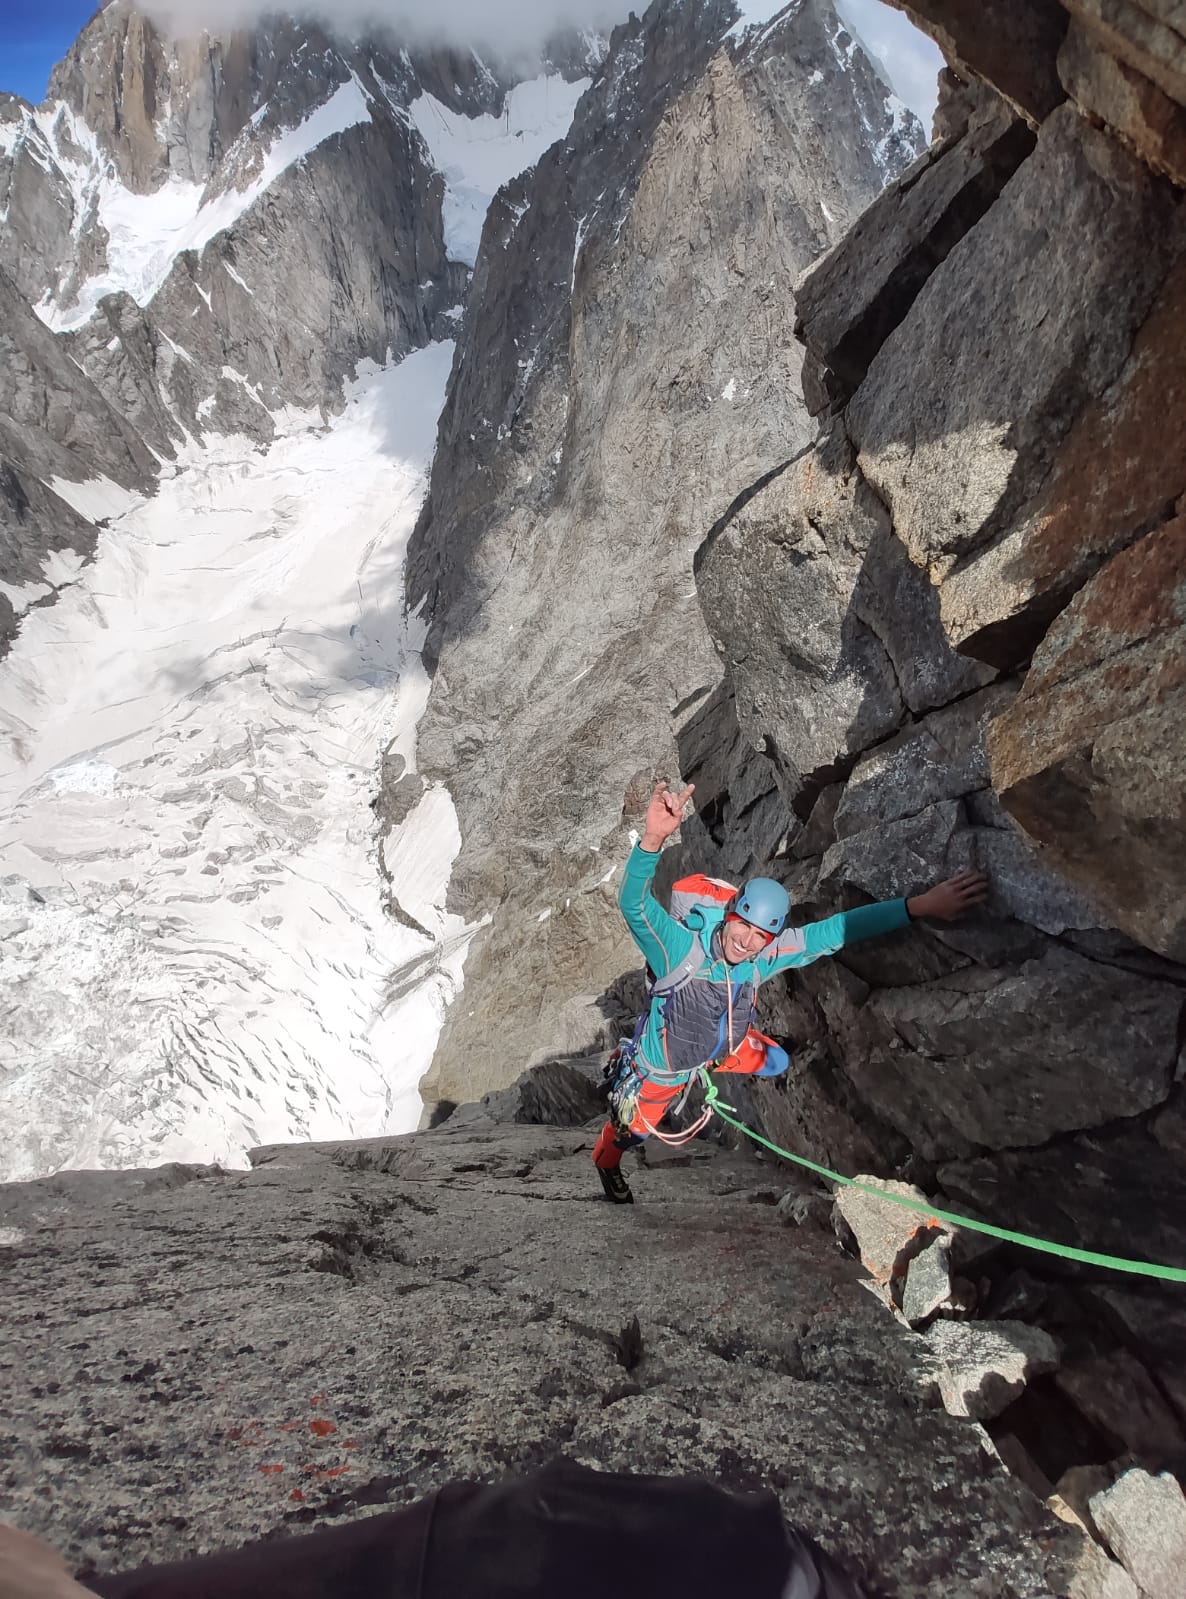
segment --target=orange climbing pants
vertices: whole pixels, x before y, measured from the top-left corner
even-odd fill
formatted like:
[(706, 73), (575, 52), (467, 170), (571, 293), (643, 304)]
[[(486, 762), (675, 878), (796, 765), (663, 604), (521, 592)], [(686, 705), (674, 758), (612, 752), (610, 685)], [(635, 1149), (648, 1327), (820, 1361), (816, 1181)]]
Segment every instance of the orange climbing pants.
[[(633, 1069), (637, 1082), (637, 1099), (631, 1099), (633, 1114), (624, 1126), (611, 1119), (606, 1122), (594, 1147), (592, 1159), (597, 1169), (610, 1170), (619, 1166), (624, 1151), (644, 1140), (658, 1127), (670, 1106), (685, 1090), (686, 1082), (665, 1083), (646, 1076), (636, 1065)], [(751, 1028), (737, 1047), (713, 1067), (714, 1075), (728, 1073), (750, 1075), (760, 1072), (765, 1064), (767, 1048), (773, 1041)]]

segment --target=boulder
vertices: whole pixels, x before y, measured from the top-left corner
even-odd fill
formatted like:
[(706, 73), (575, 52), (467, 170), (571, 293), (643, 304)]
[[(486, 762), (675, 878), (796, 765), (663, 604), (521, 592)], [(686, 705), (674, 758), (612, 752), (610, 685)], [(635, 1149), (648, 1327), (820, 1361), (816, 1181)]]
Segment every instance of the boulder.
[(1149, 947), (1176, 960), (1186, 959), (1186, 670), (1186, 515), (1179, 515), (1118, 554), (1076, 596), (1045, 639), (1017, 701), (996, 720), (988, 736), (993, 778), (1004, 805), (1029, 835), (1044, 845), (1050, 859), (1107, 910), (1115, 924)]
[(959, 1322), (943, 1320), (935, 1323), (923, 1338), (934, 1362), (935, 1379), (943, 1405), (949, 1414), (984, 1420), (1000, 1414), (1024, 1389), (1030, 1378), (1056, 1370), (1060, 1356), (1054, 1339), (1042, 1330), (1019, 1322)]
[(1154, 1477), (1140, 1468), (1125, 1472), (1114, 1485), (1091, 1498), (1090, 1507), (1096, 1526), (1126, 1570), (1133, 1576), (1141, 1591), (1142, 1599), (1180, 1599), (1186, 1567), (1186, 1499), (1177, 1480), (1167, 1472)]
[(926, 1203), (926, 1194), (911, 1184), (861, 1174), (862, 1188), (842, 1187), (834, 1198), (833, 1222), (841, 1241), (852, 1240), (859, 1258), (878, 1284), (887, 1289), (894, 1304), (900, 1307), (909, 1265), (933, 1242), (950, 1236), (951, 1229), (915, 1210), (881, 1200), (864, 1189), (872, 1188)]
[(1118, 378), (1169, 269), (1182, 247), (1183, 223), (1171, 189), (1107, 135), (1088, 126), (1073, 108), (1063, 106), (1043, 125), (1035, 148), (980, 223), (931, 275), (904, 320), (885, 342), (849, 406), (847, 419), (862, 470), (889, 510), (895, 533), (940, 586), (945, 627), (960, 648), (999, 667), (1025, 661), (1035, 635), (998, 637), (987, 630), (1000, 619), (995, 581), (968, 589), (986, 555), (1012, 528), (1018, 513), (1042, 487), (1075, 416)]
[(952, 1285), (950, 1250), (945, 1239), (941, 1236), (927, 1246), (909, 1262), (901, 1298), (901, 1308), (905, 1319), (913, 1325), (925, 1323), (950, 1301)]
[(1060, 79), (1071, 98), (1090, 116), (1106, 124), (1156, 172), (1163, 173), (1180, 186), (1186, 183), (1186, 108), (1168, 95), (1150, 78), (1109, 51), (1095, 34), (1073, 18), (1057, 62)]

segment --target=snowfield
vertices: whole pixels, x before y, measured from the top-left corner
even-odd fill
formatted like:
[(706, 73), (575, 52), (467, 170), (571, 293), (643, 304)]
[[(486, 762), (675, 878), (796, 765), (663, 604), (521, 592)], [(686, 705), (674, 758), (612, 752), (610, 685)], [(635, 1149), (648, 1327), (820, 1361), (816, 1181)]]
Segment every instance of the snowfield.
[[(127, 1167), (173, 1160), (243, 1164), (246, 1148), (265, 1141), (366, 1136), (414, 1129), (421, 1110), (418, 1090), (473, 932), (444, 911), (445, 888), (460, 840), (449, 794), (430, 787), (380, 857), (372, 802), (382, 750), (391, 745), (414, 767), (416, 725), (429, 689), (417, 652), (423, 629), (403, 612), (402, 562), (423, 493), (453, 348), (440, 343), (355, 383), (339, 418), (290, 414), (266, 455), (238, 437), (211, 441), (164, 480), (157, 498), (123, 512), (102, 535), (98, 555), (49, 608), (31, 613), (0, 672), (0, 931), (0, 1179), (20, 1179), (71, 1166)], [(381, 866), (406, 917), (394, 920), (381, 902)]]
[[(202, 251), (215, 236), (231, 227), (280, 176), (331, 137), (371, 118), (369, 98), (354, 75), (294, 128), (278, 134), (263, 155), (260, 170), (245, 189), (231, 188), (206, 201), (206, 185), (171, 179), (149, 194), (134, 194), (116, 178), (89, 127), (60, 102), (32, 114), (31, 121), (44, 138), (47, 150), (73, 190), (77, 218), (83, 218), (92, 206), (107, 237), (107, 270), (84, 281), (76, 300), (64, 307), (56, 304), (50, 292), (34, 309), (54, 331), (70, 331), (84, 325), (106, 294), (124, 290), (142, 307), (149, 303), (166, 280), (178, 255), (187, 250)], [(88, 160), (81, 164), (68, 153), (72, 144), (86, 151)]]
[(520, 83), (508, 93), (502, 115), (470, 118), (454, 112), (425, 93), (411, 104), (410, 116), (446, 184), (443, 214), (446, 247), (450, 258), (474, 267), (489, 204), (501, 186), (535, 164), (550, 146), (567, 135), (577, 104), (592, 80), (587, 78), (570, 83), (557, 73)]

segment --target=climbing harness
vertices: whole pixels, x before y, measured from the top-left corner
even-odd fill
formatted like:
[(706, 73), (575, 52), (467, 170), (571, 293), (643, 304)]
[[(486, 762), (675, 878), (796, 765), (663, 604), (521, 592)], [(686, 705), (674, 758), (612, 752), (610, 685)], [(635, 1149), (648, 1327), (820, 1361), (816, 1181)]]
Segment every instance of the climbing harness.
[(653, 1137), (668, 1147), (681, 1147), (699, 1135), (712, 1118), (713, 1110), (707, 1102), (694, 1122), (676, 1132), (663, 1132), (641, 1112), (640, 1100), (646, 1081), (661, 1087), (683, 1087), (683, 1091), (673, 1104), (663, 1106), (659, 1120), (682, 1111), (698, 1079), (707, 1082), (707, 1073), (737, 1055), (750, 1041), (757, 1002), (758, 978), (756, 972), (753, 980), (749, 1019), (743, 1038), (734, 1043), (734, 984), (727, 972), (725, 1012), (721, 1019), (717, 1056), (696, 1068), (674, 1071), (668, 1056), (666, 1026), (661, 1031), (665, 1069), (639, 1064), (639, 1046), (653, 1006), (662, 1003), (690, 981), (704, 962), (704, 949), (698, 945), (672, 971), (651, 985), (647, 1005), (637, 1022), (632, 1038), (621, 1040), (603, 1068), (602, 1093), (607, 1100), (613, 1120), (625, 1133), (639, 1120), (644, 1131), (641, 1137)]
[(783, 1149), (754, 1131), (738, 1118), (734, 1109), (721, 1099), (718, 1087), (705, 1071), (706, 1108), (727, 1124), (772, 1152), (829, 1180), (942, 1222), (1034, 1250), (1090, 1265), (1171, 1282), (1186, 1282), (1186, 1269), (1074, 1248), (937, 1209), (926, 1202), (876, 1188)]

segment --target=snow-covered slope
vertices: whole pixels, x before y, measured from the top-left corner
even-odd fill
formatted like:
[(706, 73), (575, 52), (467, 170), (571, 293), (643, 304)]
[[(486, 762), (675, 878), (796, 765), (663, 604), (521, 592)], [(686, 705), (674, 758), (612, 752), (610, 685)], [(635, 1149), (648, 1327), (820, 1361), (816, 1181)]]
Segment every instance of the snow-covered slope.
[(22, 1177), (67, 1165), (129, 1165), (166, 1159), (239, 1161), (249, 1144), (277, 1138), (344, 1136), (413, 1128), (421, 1109), (415, 1087), (430, 1058), (443, 1006), (459, 981), (467, 931), (442, 908), (458, 832), (447, 793), (430, 789), (399, 833), (387, 863), (395, 896), (423, 934), (385, 914), (371, 801), (381, 752), (390, 740), (411, 761), (427, 684), (417, 654), (419, 626), (403, 617), (401, 571), (405, 544), (419, 506), (452, 351), (438, 344), (356, 384), (343, 415), (326, 428), (315, 415), (290, 415), (266, 457), (233, 437), (191, 456), (151, 500), (121, 516), (104, 535), (97, 560), (53, 609), (33, 613), (0, 674), (0, 869), (39, 887), (41, 902), (9, 880), (0, 965), (3, 998), (0, 1177)]
[(567, 133), (577, 104), (591, 80), (586, 78), (570, 82), (558, 74), (547, 74), (518, 85), (508, 93), (502, 115), (470, 117), (456, 113), (426, 93), (411, 103), (410, 114), (447, 186), (444, 207), (445, 239), (450, 258), (474, 266), (490, 201), (501, 186), (537, 162), (542, 153)]
[[(96, 19), (56, 81), (72, 96), (35, 109), (8, 98), (0, 125), (7, 258), (41, 318), (136, 424), (163, 405), (177, 462), (166, 462), (155, 499), (93, 475), (82, 483), (33, 465), (69, 506), (100, 526), (93, 565), (67, 549), (0, 575), (0, 593), (25, 617), (0, 676), (0, 1179), (83, 1165), (128, 1166), (166, 1159), (236, 1162), (258, 1141), (410, 1130), (421, 1115), (418, 1091), (472, 931), (444, 911), (445, 886), (461, 840), (445, 788), (415, 784), (398, 817), (372, 809), (382, 770), (415, 772), (416, 724), (429, 690), (418, 649), (426, 625), (404, 613), (403, 553), (422, 500), (453, 352), (438, 330), (466, 281), (442, 248), (441, 170), (449, 257), (471, 265), (491, 195), (566, 132), (584, 85), (550, 72), (507, 92), (479, 62), (468, 88), (452, 77), (452, 60), (352, 53), (262, 33), (246, 119), (213, 167), (201, 159), (194, 63), (115, 13)], [(168, 102), (130, 147), (97, 96), (112, 41), (174, 85)], [(359, 348), (388, 353), (386, 370), (365, 360), (341, 404), (332, 372), (353, 368)], [(307, 334), (328, 348), (323, 381), (298, 346)], [(285, 391), (325, 396), (308, 411), (282, 405)], [(211, 46), (222, 83), (233, 80), (233, 58)]]
[(106, 294), (125, 291), (142, 307), (149, 303), (165, 281), (177, 257), (185, 250), (201, 251), (215, 236), (231, 227), (281, 175), (331, 137), (370, 119), (368, 95), (353, 75), (292, 128), (279, 132), (258, 151), (255, 174), (241, 187), (228, 186), (208, 197), (208, 185), (171, 177), (151, 193), (136, 193), (123, 184), (99, 147), (93, 131), (64, 104), (27, 112), (23, 126), (6, 130), (6, 154), (17, 156), (21, 142), (39, 140), (41, 159), (53, 163), (73, 196), (76, 227), (98, 224), (106, 238), (106, 267), (84, 279), (63, 304), (58, 302), (59, 285), (50, 285), (35, 309), (54, 331), (68, 331), (84, 325)]

